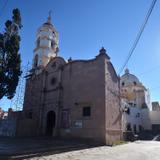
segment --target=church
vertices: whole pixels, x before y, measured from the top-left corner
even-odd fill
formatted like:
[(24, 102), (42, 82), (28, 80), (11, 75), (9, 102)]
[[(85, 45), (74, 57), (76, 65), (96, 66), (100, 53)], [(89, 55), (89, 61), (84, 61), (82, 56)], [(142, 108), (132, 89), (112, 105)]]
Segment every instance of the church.
[(121, 107), (123, 111), (122, 114), (122, 130), (124, 134), (124, 140), (125, 138), (125, 134), (131, 132), (134, 134), (141, 134), (147, 131), (151, 130), (151, 124), (150, 115), (151, 105), (149, 89), (147, 89), (144, 85), (139, 79), (138, 77), (131, 73), (130, 73), (129, 69), (126, 69), (124, 74), (121, 77), (121, 81), (120, 79), (121, 85), (120, 83), (121, 95)]
[(26, 78), (26, 84), (23, 111), (23, 115), (24, 115), (19, 134), (24, 135), (35, 136), (43, 135), (55, 137), (70, 138), (81, 138), (103, 143), (108, 145), (112, 145), (116, 141), (120, 140), (122, 136), (121, 125), (121, 114), (120, 107), (121, 103), (120, 96), (120, 79), (117, 75), (108, 55), (103, 47), (101, 48), (95, 58), (87, 60), (74, 60), (70, 59), (66, 61), (64, 58), (59, 56), (59, 38), (58, 33), (51, 21), (51, 16), (49, 16), (47, 20), (37, 31), (36, 46), (34, 50), (33, 63), (32, 69)]

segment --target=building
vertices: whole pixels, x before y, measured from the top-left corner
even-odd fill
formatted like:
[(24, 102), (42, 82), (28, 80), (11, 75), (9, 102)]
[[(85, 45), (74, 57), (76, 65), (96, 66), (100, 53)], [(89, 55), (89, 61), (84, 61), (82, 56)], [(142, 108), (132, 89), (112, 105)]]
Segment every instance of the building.
[(85, 138), (100, 142), (107, 144), (113, 144), (113, 142), (121, 139), (121, 122), (120, 101), (119, 78), (116, 73), (108, 55), (103, 47), (95, 58), (88, 60), (74, 60), (70, 59), (67, 61), (58, 55), (59, 48), (58, 43), (58, 33), (51, 22), (51, 17), (49, 16), (48, 20), (38, 30), (37, 34), (36, 47), (34, 50), (33, 66), (29, 75), (27, 76), (23, 111), (24, 117), (19, 126), (19, 135), (42, 135), (57, 136), (71, 138)]
[(122, 119), (123, 129), (122, 127), (123, 132), (130, 131), (131, 131), (135, 134), (139, 133), (144, 130), (151, 130), (150, 116), (150, 112), (151, 106), (149, 90), (142, 84), (136, 76), (130, 73), (128, 69), (126, 69), (124, 75), (121, 76), (120, 84), (121, 88), (121, 99), (123, 114)]
[(0, 110), (0, 120), (7, 119), (8, 115), (8, 112), (7, 112), (3, 110), (2, 109), (1, 107)]
[(16, 122), (18, 121), (16, 121), (20, 114), (18, 116), (17, 112), (13, 111), (13, 109), (11, 108), (8, 109), (8, 111), (3, 111), (0, 107), (0, 136), (5, 136), (12, 137), (16, 135), (16, 127), (17, 123)]
[(150, 111), (150, 115), (151, 127), (153, 134), (159, 134), (160, 132), (160, 107), (159, 102), (152, 102), (152, 110)]
[(3, 119), (4, 111), (3, 112), (2, 108), (0, 108), (0, 120)]
[(159, 102), (152, 102), (152, 111), (160, 111), (160, 107)]
[[(159, 102), (152, 102), (151, 104), (149, 90), (142, 84), (136, 76), (130, 73), (128, 69), (126, 69), (125, 73), (121, 78), (120, 82), (121, 88), (121, 103), (122, 109), (121, 107), (122, 113), (122, 128), (124, 135), (129, 132), (131, 132), (134, 134), (138, 134), (143, 133), (145, 136), (145, 133), (151, 133), (155, 135), (160, 133), (160, 107)], [(144, 131), (149, 131), (147, 132)]]

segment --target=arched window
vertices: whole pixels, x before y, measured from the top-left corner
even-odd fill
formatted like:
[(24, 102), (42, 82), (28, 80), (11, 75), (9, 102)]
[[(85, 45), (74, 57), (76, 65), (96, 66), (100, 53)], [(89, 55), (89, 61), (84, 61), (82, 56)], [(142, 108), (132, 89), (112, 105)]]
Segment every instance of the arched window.
[(37, 47), (41, 46), (40, 45), (40, 38), (38, 38), (37, 41)]
[(51, 41), (51, 48), (54, 48), (54, 43), (55, 45), (54, 41)]
[(38, 55), (36, 54), (34, 58), (34, 67), (36, 68), (38, 65)]
[(56, 84), (56, 78), (54, 76), (51, 80), (51, 84), (54, 85)]

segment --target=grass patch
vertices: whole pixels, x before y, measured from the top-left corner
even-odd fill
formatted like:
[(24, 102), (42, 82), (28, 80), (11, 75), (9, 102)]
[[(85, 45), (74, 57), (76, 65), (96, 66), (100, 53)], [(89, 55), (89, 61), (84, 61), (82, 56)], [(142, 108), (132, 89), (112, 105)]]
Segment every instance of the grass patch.
[(113, 146), (120, 145), (128, 143), (129, 142), (125, 141), (119, 140), (120, 141), (115, 141), (113, 144)]

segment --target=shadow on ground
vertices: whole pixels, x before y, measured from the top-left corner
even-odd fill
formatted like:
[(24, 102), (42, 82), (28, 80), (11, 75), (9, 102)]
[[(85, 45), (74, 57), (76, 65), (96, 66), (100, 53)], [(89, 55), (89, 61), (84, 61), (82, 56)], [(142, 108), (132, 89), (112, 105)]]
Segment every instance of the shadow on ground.
[(65, 152), (83, 149), (91, 148), (99, 146), (103, 146), (100, 144), (91, 143), (90, 141), (82, 140), (67, 140), (57, 139), (49, 137), (44, 137), (24, 138), (12, 138), (0, 137), (0, 160), (3, 159), (3, 160), (12, 159), (22, 159), (36, 157), (34, 156), (39, 157), (47, 155), (56, 154), (60, 153)]

